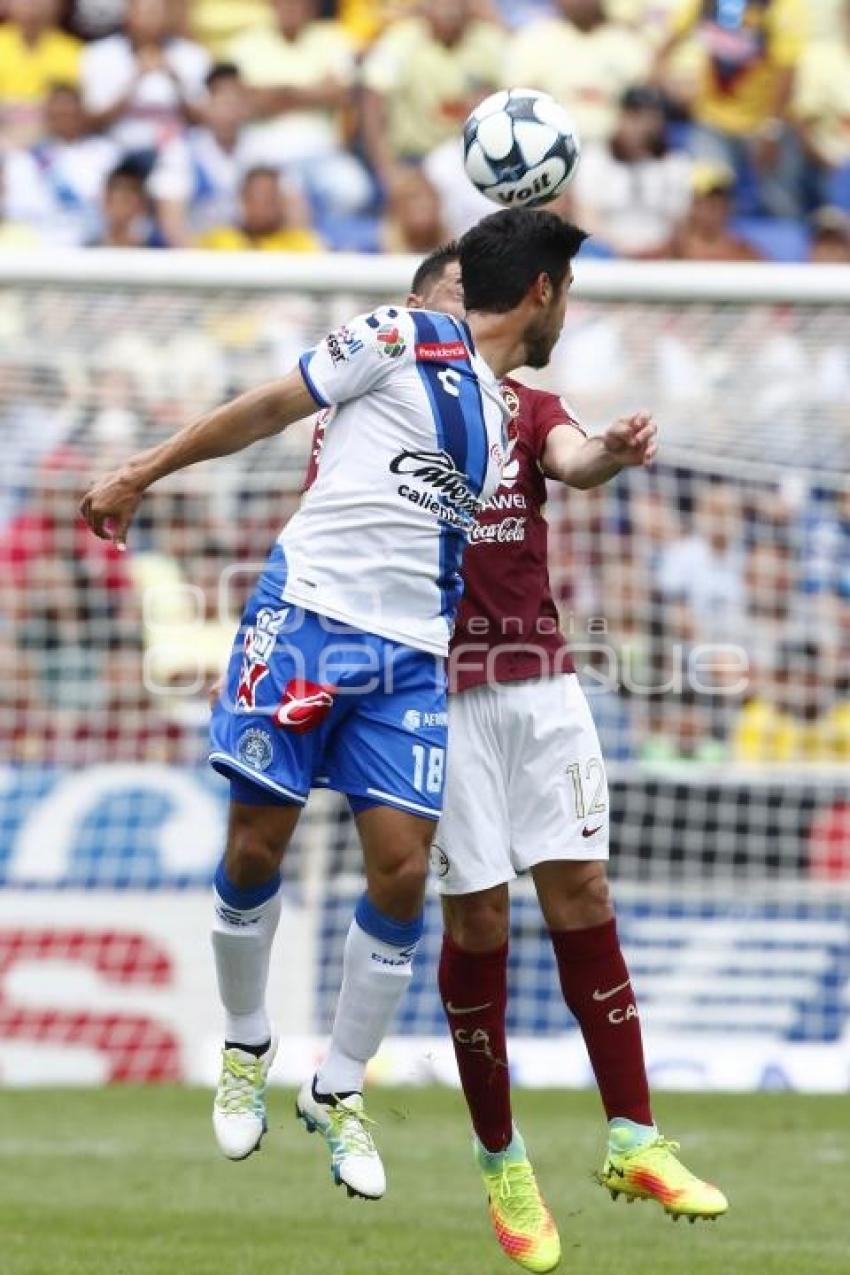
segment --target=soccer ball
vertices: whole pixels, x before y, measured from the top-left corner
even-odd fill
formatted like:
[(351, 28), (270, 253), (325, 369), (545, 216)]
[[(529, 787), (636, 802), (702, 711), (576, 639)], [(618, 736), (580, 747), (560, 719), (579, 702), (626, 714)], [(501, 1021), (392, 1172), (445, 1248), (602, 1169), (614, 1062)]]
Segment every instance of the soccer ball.
[(496, 93), (485, 99), (469, 116), (464, 127), (464, 162), (467, 175), (479, 191), (495, 202), (507, 207), (518, 206), (531, 207), (545, 204), (560, 195), (574, 175), (580, 158), (580, 141), (569, 115), (550, 95), (531, 89), (515, 88)]

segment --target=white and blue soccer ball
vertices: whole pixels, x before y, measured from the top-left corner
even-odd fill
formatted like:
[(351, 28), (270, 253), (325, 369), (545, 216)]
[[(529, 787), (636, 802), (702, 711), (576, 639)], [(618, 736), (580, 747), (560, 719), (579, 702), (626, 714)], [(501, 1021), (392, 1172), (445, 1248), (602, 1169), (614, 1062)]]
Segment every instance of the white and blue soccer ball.
[(580, 158), (580, 140), (568, 112), (548, 94), (531, 89), (515, 88), (498, 92), (485, 99), (469, 116), (464, 127), (464, 159), (466, 174), (478, 190), (488, 198), (505, 207), (543, 205), (561, 194), (575, 174)]

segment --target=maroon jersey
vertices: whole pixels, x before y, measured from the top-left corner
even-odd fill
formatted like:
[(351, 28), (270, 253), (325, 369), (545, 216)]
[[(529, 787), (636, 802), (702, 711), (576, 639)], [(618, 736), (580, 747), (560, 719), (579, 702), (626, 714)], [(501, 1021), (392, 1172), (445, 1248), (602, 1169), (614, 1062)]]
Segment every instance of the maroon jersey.
[[(510, 450), (501, 485), (477, 520), (463, 559), (464, 589), (449, 655), (449, 688), (459, 692), (487, 682), (506, 682), (575, 671), (562, 634), (548, 576), (548, 527), (543, 511), (546, 500), (546, 486), (541, 464), (546, 441), (554, 426), (565, 424), (581, 429), (558, 396), (529, 388), (509, 377), (502, 380), (502, 394), (511, 412)], [(317, 475), (325, 429), (332, 412), (323, 412), (317, 418), (304, 488), (307, 492)]]
[(311, 445), (311, 450), (305, 477), (302, 493), (306, 493), (313, 486), (318, 474), (318, 469), (325, 437), (326, 428), (333, 413), (333, 408), (328, 408), (320, 412), (316, 417)]
[(575, 671), (559, 623), (548, 575), (548, 528), (543, 511), (546, 499), (546, 486), (541, 464), (546, 441), (553, 427), (566, 423), (580, 429), (558, 396), (529, 388), (509, 377), (502, 381), (503, 396), (512, 412), (510, 451), (501, 486), (478, 519), (463, 559), (464, 589), (450, 651), (449, 685), (455, 692), (488, 682), (506, 682)]

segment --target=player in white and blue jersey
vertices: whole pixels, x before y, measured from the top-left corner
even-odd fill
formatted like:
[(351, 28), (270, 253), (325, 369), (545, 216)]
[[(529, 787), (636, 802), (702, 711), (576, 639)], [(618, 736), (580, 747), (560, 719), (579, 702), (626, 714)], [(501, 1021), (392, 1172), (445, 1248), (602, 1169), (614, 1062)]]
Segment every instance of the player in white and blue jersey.
[(328, 1056), (298, 1096), (298, 1113), (327, 1137), (335, 1180), (369, 1199), (384, 1195), (385, 1174), (362, 1113), (365, 1065), (377, 1050), (410, 978), (412, 956), (420, 936), (429, 847), (442, 799), (446, 735), (445, 659), (459, 597), (461, 557), (477, 512), (498, 487), (506, 454), (508, 411), (499, 392), (499, 378), (518, 365), (544, 366), (562, 327), (573, 258), (584, 235), (552, 214), (510, 210), (487, 218), (460, 240), (463, 285), (487, 275), (489, 308), (470, 312), (465, 324), (444, 314), (387, 307), (351, 321), (306, 354), (291, 374), (214, 411), (95, 484), (81, 508), (95, 532), (122, 545), (142, 494), (153, 482), (190, 464), (235, 452), (323, 407), (331, 411), (318, 478), (279, 538), (246, 611), (211, 728), (211, 763), (231, 781), (227, 845), (216, 875), (213, 945), (227, 1028), (213, 1123), (222, 1152), (236, 1160), (256, 1150), (265, 1129), (265, 1081), (277, 1044), (265, 1007), (265, 983), (279, 911), (280, 863), (311, 787), (326, 784), (346, 794), (355, 813), (368, 882), (346, 940), (343, 980)]

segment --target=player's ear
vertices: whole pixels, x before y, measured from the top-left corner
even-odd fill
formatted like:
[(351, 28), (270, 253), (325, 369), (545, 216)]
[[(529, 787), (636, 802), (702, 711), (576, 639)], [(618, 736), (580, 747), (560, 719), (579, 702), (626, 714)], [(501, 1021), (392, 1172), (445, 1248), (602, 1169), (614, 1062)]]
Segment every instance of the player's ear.
[(411, 309), (418, 309), (423, 308), (423, 298), (418, 294), (412, 292), (408, 294), (406, 301), (406, 308)]
[(535, 302), (544, 307), (548, 307), (551, 303), (554, 292), (552, 281), (547, 272), (541, 272), (536, 279), (532, 289), (532, 294)]

